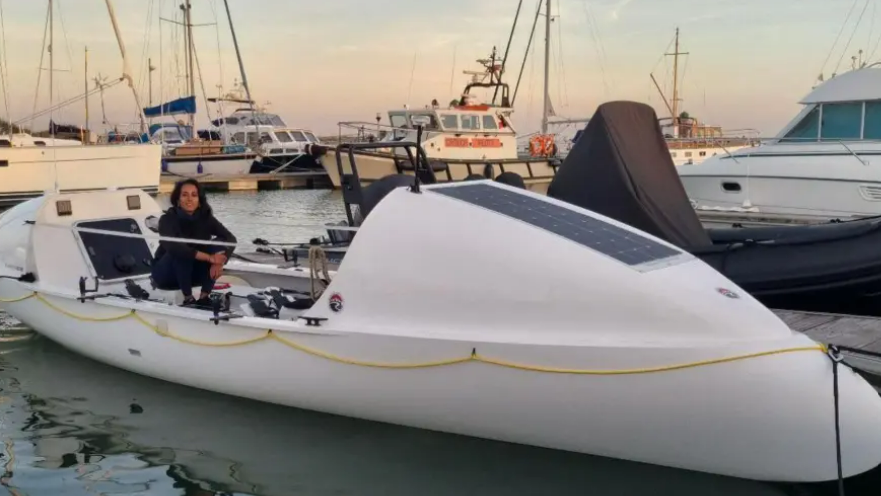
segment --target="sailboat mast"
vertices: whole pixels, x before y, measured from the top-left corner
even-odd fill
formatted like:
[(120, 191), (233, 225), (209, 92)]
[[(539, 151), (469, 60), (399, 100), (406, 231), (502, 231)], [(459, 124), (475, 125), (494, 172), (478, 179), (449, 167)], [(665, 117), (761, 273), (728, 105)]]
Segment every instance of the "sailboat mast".
[(542, 118), (542, 126), (541, 128), (542, 134), (546, 134), (548, 127), (549, 93), (550, 51), (551, 16), (551, 0), (546, 0), (546, 25), (544, 73), (544, 98)]
[(85, 117), (85, 125), (81, 136), (82, 136), (81, 140), (84, 145), (90, 143), (89, 108), (89, 93), (88, 66), (88, 48), (85, 46), (84, 63), (84, 73)]
[(54, 73), (54, 15), (53, 0), (49, 0), (49, 80), (49, 95), (50, 117), (50, 136), (54, 141), (55, 133), (53, 122), (51, 109), (53, 105), (54, 81), (53, 83)]
[(139, 95), (134, 85), (124, 43), (122, 38), (113, 7), (112, 0), (105, 0), (112, 26), (117, 40), (123, 63), (123, 79), (126, 80), (132, 91), (138, 111), (138, 116), (140, 121), (142, 133), (146, 133), (148, 129), (146, 123), (146, 119)]
[[(187, 59), (187, 67), (189, 91), (190, 96), (195, 96), (195, 81), (193, 43), (190, 0), (185, 0), (184, 8), (185, 26), (185, 30)], [(191, 113), (189, 117), (189, 123), (192, 128), (193, 133), (195, 134), (195, 115)]]
[(242, 58), (237, 39), (229, 7), (227, 0), (224, 0), (224, 2), (234, 46), (236, 53), (241, 76), (242, 78), (242, 82), (251, 110), (254, 111), (254, 105), (251, 97), (250, 90), (247, 80)]
[(673, 134), (675, 138), (679, 138), (679, 116), (678, 111), (679, 107), (678, 88), (678, 67), (679, 45), (679, 29), (677, 26), (675, 36), (674, 64), (673, 87), (673, 98), (672, 105), (674, 132)]

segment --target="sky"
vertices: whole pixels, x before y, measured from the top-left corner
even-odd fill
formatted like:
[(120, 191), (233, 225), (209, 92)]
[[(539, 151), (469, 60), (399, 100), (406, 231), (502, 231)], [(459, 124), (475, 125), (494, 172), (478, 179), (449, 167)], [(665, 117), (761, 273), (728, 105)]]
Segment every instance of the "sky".
[[(799, 111), (798, 101), (816, 84), (818, 76), (851, 69), (851, 57), (863, 50), (862, 60), (881, 61), (881, 13), (873, 0), (552, 0), (550, 94), (557, 117), (588, 118), (602, 101), (632, 100), (652, 104), (661, 117), (669, 114), (649, 75), (653, 74), (669, 99), (672, 92), (672, 43), (677, 26), (680, 30), (680, 84), (683, 109), (704, 122), (730, 129), (754, 128), (764, 136), (772, 136)], [(308, 128), (320, 134), (337, 134), (339, 121), (374, 121), (378, 112), (387, 123), (387, 111), (407, 105), (420, 108), (435, 98), (443, 104), (458, 96), (469, 78), (463, 71), (481, 69), (476, 60), (505, 50), (519, 0), (321, 0), (228, 0), (252, 97), (294, 126)], [(104, 0), (55, 0), (53, 102), (75, 99), (95, 87), (96, 76), (111, 82), (122, 74), (122, 60)], [(181, 28), (169, 21), (179, 18), (181, 0), (112, 0), (139, 96), (146, 107), (149, 97), (146, 59), (152, 59), (152, 97), (155, 104), (185, 95)], [(29, 126), (32, 113), (49, 107), (49, 55), (39, 70), (48, 0), (1, 0), (3, 41), (0, 50), (6, 73), (4, 87), (8, 103), (0, 112)], [(205, 127), (218, 110), (203, 99), (229, 90), (240, 76), (223, 0), (191, 0), (199, 75), (197, 82), (198, 127)], [(544, 22), (541, 18), (523, 73), (513, 119), (521, 134), (538, 129), (541, 117), (544, 53)], [(109, 126), (124, 128), (138, 123), (133, 91), (122, 83), (89, 98), (90, 125), (94, 129)], [(506, 76), (513, 92), (538, 1), (524, 0), (510, 51)], [(86, 104), (81, 99), (51, 114), (57, 122), (83, 124)], [(36, 129), (45, 129), (48, 115), (34, 120)], [(84, 66), (87, 46), (89, 67), (87, 75)]]

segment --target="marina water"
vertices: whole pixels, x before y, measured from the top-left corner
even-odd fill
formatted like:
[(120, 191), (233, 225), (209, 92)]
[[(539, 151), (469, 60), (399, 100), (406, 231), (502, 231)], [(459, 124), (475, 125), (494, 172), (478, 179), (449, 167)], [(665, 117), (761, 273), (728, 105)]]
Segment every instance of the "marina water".
[[(597, 457), (412, 429), (289, 408), (226, 396), (140, 376), (81, 357), (43, 338), (17, 329), (17, 323), (0, 314), (0, 439), (1, 493), (17, 495), (74, 495), (97, 494), (134, 495), (469, 495), (620, 495), (821, 496), (837, 494), (835, 485), (783, 486)], [(209, 195), (217, 216), (244, 242), (258, 237), (277, 242), (302, 242), (325, 233), (320, 225), (345, 219), (340, 193), (322, 189)], [(846, 489), (849, 496), (875, 495), (881, 484), (881, 470), (849, 480)], [(682, 439), (682, 449), (688, 449), (689, 439)], [(167, 196), (159, 199), (167, 207)]]

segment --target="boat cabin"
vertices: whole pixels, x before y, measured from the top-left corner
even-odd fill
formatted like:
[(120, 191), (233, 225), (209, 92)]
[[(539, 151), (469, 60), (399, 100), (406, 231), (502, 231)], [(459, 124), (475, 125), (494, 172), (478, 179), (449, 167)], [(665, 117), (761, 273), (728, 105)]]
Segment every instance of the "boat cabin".
[(416, 110), (406, 109), (389, 111), (391, 130), (379, 139), (397, 141), (416, 141), (417, 125), (422, 123), (423, 131), (422, 143), (428, 157), (433, 158), (462, 159), (517, 159), (516, 131), (507, 116), (499, 111), (499, 108), (481, 104), (469, 104), (465, 105), (452, 105), (444, 110), (435, 105)]
[(301, 151), (307, 144), (321, 142), (312, 132), (308, 130), (289, 127), (279, 115), (260, 111), (253, 111), (249, 108), (239, 108), (229, 116), (212, 121), (213, 125), (217, 127), (227, 143), (243, 145), (255, 150), (262, 148), (267, 154), (281, 154), (291, 150)]
[(881, 67), (870, 66), (845, 73), (834, 77), (818, 86), (799, 102), (804, 106), (797, 116), (781, 130), (777, 137), (779, 143), (830, 141), (856, 141), (881, 140), (881, 79)]

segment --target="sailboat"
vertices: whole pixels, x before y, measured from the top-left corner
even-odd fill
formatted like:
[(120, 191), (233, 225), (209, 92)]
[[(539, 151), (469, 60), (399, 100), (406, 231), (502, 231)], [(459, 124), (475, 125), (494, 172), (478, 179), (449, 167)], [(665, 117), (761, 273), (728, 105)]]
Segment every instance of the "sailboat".
[[(112, 187), (122, 189), (140, 189), (152, 194), (158, 193), (160, 173), (161, 146), (147, 143), (123, 146), (113, 145), (88, 145), (76, 140), (58, 139), (54, 136), (56, 126), (50, 125), (50, 137), (38, 137), (22, 131), (12, 132), (16, 126), (11, 124), (7, 132), (0, 136), (0, 208), (12, 206), (51, 190), (63, 192), (101, 190)], [(116, 21), (110, 0), (105, 0), (108, 8), (123, 59), (123, 74), (114, 84), (127, 81), (132, 88), (136, 103), (140, 106), (137, 93), (131, 84), (131, 77), (123, 43), (116, 28)], [(36, 114), (42, 115), (62, 106), (53, 104), (54, 86), (54, 51), (49, 49), (49, 109)], [(49, 45), (54, 47), (54, 6), (52, 0), (48, 0), (47, 16)], [(83, 97), (88, 98), (88, 91)]]
[(195, 52), (192, 35), (191, 0), (185, 0), (182, 6), (184, 13), (183, 25), (186, 44), (186, 64), (185, 77), (189, 94), (158, 105), (145, 108), (144, 113), (147, 118), (152, 118), (181, 115), (188, 115), (188, 124), (181, 121), (152, 124), (145, 139), (163, 142), (164, 154), (162, 161), (162, 171), (167, 174), (182, 176), (193, 176), (205, 174), (220, 175), (241, 175), (249, 172), (257, 154), (243, 145), (227, 143), (208, 134), (208, 139), (200, 137), (195, 131), (196, 98), (195, 85), (196, 75), (194, 70)]
[[(670, 113), (669, 117), (659, 119), (674, 165), (692, 165), (700, 163), (707, 158), (721, 154), (725, 155), (732, 151), (746, 147), (755, 146), (758, 142), (757, 136), (731, 136), (719, 126), (705, 124), (681, 109), (681, 99), (679, 84), (679, 55), (688, 55), (688, 52), (680, 52), (679, 31), (677, 26), (675, 33), (675, 48), (673, 53), (665, 54), (674, 56), (672, 87), (672, 98), (668, 99), (652, 73), (650, 77), (655, 87), (658, 91), (666, 108)], [(756, 134), (751, 129), (749, 134)]]

